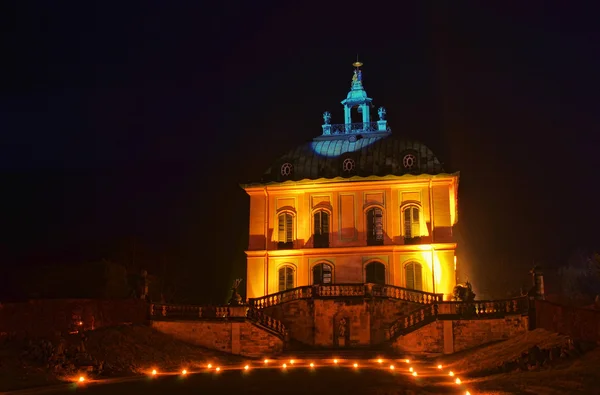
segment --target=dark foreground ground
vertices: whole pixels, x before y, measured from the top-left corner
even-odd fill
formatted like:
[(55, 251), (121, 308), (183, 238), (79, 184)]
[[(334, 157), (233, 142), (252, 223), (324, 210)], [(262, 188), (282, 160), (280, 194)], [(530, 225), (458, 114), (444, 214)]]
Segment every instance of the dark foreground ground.
[(332, 394), (375, 394), (379, 395), (422, 394), (465, 394), (465, 390), (451, 383), (446, 376), (436, 375), (435, 370), (413, 365), (423, 373), (417, 377), (411, 376), (407, 366), (390, 371), (388, 367), (359, 368), (355, 370), (351, 365), (347, 367), (319, 367), (312, 369), (306, 366), (295, 366), (284, 371), (280, 368), (253, 368), (248, 371), (238, 370), (224, 370), (218, 373), (212, 371), (185, 375), (166, 375), (154, 377), (145, 377), (134, 380), (108, 384), (87, 383), (83, 385), (72, 384), (51, 392), (46, 390), (42, 392), (28, 392), (32, 394), (108, 394), (112, 395), (129, 394), (257, 394), (265, 395), (272, 394), (301, 394), (305, 395)]

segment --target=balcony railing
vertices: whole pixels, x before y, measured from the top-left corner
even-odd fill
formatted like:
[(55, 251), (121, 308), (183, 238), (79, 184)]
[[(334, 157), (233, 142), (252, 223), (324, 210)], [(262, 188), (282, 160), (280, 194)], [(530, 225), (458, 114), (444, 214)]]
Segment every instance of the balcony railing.
[(356, 134), (368, 132), (383, 132), (390, 131), (386, 124), (382, 124), (381, 129), (378, 122), (358, 122), (360, 123), (338, 124), (323, 125), (324, 136), (325, 135)]

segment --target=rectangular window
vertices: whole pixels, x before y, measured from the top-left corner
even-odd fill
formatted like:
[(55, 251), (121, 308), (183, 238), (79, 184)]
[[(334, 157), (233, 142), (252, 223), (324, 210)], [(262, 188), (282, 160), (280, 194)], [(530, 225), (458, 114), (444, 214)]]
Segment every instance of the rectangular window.
[(404, 218), (404, 237), (408, 239), (420, 236), (420, 224), (419, 219), (420, 215), (418, 207), (409, 207), (403, 210)]
[(406, 288), (411, 289), (415, 289), (414, 272), (414, 267), (412, 264), (408, 264), (405, 269), (406, 283)]
[(279, 269), (279, 292), (294, 288), (294, 271), (292, 267), (286, 266)]
[(293, 218), (292, 214), (288, 213), (283, 213), (278, 216), (278, 249), (289, 249), (293, 248)]
[(404, 212), (404, 234), (405, 238), (412, 238), (412, 221), (411, 210), (409, 209), (405, 209)]
[(329, 247), (329, 214), (324, 211), (319, 211), (314, 214), (314, 228), (313, 232), (314, 242), (313, 244), (315, 248), (325, 248)]
[(384, 234), (383, 229), (383, 211), (379, 208), (371, 208), (367, 213), (367, 245), (383, 245)]

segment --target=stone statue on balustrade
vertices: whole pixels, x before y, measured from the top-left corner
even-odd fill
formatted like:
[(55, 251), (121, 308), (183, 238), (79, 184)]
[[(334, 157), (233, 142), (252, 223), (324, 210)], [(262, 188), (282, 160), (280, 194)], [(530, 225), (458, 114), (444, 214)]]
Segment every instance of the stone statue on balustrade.
[(232, 292), (232, 296), (228, 302), (228, 304), (234, 306), (238, 306), (243, 304), (241, 296), (238, 292), (238, 289), (242, 281), (242, 279), (236, 279), (233, 284), (232, 289), (231, 287)]
[(379, 107), (378, 112), (379, 118), (381, 121), (385, 120), (386, 116), (386, 109), (383, 107)]
[(323, 116), (324, 124), (329, 125), (331, 121), (331, 113), (327, 111), (323, 113)]

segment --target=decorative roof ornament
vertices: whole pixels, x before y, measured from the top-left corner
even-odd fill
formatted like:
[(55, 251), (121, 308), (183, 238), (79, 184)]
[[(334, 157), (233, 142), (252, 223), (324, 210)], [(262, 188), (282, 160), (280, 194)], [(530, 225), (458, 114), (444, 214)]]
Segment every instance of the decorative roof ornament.
[[(379, 116), (379, 121), (372, 121), (370, 111), (372, 104), (372, 99), (368, 97), (362, 82), (362, 72), (361, 67), (363, 63), (359, 61), (357, 56), (357, 60), (353, 63), (354, 69), (351, 86), (351, 88), (346, 97), (341, 103), (344, 108), (344, 124), (331, 124), (331, 113), (327, 112), (323, 113), (322, 138), (333, 139), (346, 138), (356, 142), (364, 134), (376, 133), (380, 134), (392, 132), (387, 124), (385, 108), (381, 107), (378, 112)], [(358, 119), (353, 120), (352, 113)]]
[(354, 87), (355, 84), (360, 84), (362, 87), (362, 70), (360, 70), (360, 68), (363, 64), (364, 63), (357, 61), (352, 64), (355, 68), (354, 73), (352, 79), (351, 87)]

